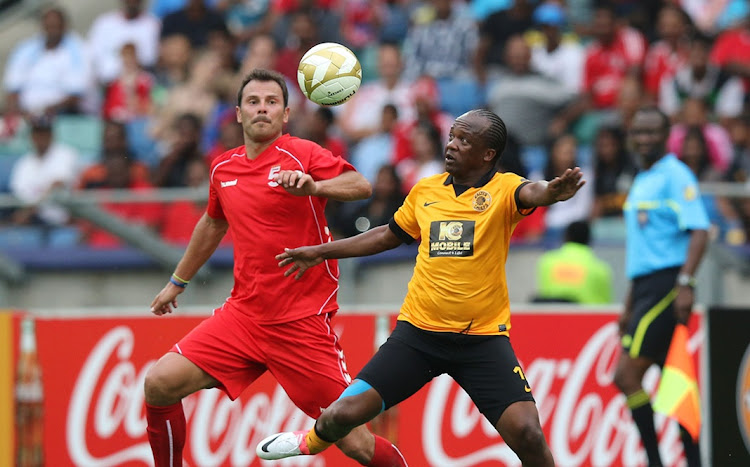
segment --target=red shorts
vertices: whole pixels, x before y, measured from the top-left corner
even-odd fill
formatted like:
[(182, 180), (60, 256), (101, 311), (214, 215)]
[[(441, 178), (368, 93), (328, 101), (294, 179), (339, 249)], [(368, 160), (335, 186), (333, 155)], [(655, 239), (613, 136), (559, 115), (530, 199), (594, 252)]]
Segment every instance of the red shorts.
[(265, 325), (256, 323), (237, 312), (225, 308), (216, 310), (214, 315), (206, 319), (178, 342), (171, 350), (184, 356), (218, 381), (218, 386), (234, 401), (245, 388), (269, 370), (288, 395), (295, 405), (311, 417), (317, 419), (321, 413), (321, 409), (329, 406), (352, 381), (346, 366), (343, 351), (331, 326), (331, 314), (316, 315), (286, 323)]

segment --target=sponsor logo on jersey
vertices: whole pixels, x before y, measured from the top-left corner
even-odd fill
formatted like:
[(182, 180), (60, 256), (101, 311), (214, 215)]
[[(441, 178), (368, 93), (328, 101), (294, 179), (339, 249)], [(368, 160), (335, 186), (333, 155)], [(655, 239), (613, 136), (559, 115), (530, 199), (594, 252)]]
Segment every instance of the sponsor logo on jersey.
[(238, 181), (238, 179), (233, 179), (235, 180), (223, 181), (221, 183), (221, 188), (233, 186), (237, 185)]
[(486, 210), (490, 206), (491, 202), (491, 197), (490, 193), (484, 190), (480, 190), (474, 195), (473, 200), (473, 209), (477, 211), (482, 212)]
[(442, 221), (433, 221), (430, 226), (430, 234), (429, 253), (430, 257), (434, 257), (451, 256), (456, 257), (473, 256), (475, 222), (464, 220), (446, 220)]

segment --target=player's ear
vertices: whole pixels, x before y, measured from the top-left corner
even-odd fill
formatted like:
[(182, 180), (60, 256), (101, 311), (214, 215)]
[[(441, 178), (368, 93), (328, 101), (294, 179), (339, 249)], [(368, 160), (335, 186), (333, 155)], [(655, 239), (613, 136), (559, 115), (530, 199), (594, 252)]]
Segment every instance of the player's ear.
[(239, 106), (236, 106), (236, 119), (238, 123), (242, 124), (242, 120), (241, 111)]
[(483, 158), (484, 161), (488, 162), (492, 161), (495, 157), (496, 153), (495, 149), (488, 148), (485, 151)]
[(288, 107), (286, 107), (284, 111), (283, 118), (283, 123), (288, 123), (290, 108)]

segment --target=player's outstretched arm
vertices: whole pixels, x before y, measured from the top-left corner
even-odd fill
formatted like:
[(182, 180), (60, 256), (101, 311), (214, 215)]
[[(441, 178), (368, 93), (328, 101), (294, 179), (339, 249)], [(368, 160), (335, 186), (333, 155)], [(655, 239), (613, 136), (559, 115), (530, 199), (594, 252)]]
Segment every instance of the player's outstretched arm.
[(283, 267), (292, 264), (283, 274), (288, 277), (296, 272), (295, 279), (299, 279), (307, 269), (316, 265), (327, 259), (367, 256), (394, 248), (401, 244), (402, 240), (395, 235), (387, 225), (383, 225), (356, 236), (327, 243), (321, 245), (301, 247), (293, 249), (287, 249), (276, 257), (279, 262), (279, 267)]
[[(178, 278), (175, 282), (190, 281), (200, 268), (211, 256), (228, 230), (228, 222), (223, 219), (212, 219), (205, 212), (196, 224), (186, 251), (175, 269), (174, 276)], [(172, 307), (177, 307), (177, 296), (185, 290), (170, 280), (152, 302), (150, 311), (157, 315), (161, 315), (172, 312)]]
[(525, 208), (550, 205), (560, 201), (564, 201), (573, 197), (586, 182), (582, 178), (583, 174), (580, 168), (577, 167), (573, 169), (568, 169), (561, 175), (550, 181), (540, 181), (524, 185), (519, 192), (519, 199)]

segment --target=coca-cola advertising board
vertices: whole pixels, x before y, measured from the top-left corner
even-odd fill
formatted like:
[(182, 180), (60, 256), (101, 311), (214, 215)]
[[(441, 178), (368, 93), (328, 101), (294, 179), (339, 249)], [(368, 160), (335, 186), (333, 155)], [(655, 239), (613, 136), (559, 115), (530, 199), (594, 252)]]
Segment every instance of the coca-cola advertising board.
[[(38, 350), (43, 372), (45, 403), (44, 456), (56, 465), (100, 466), (149, 465), (153, 463), (147, 439), (142, 383), (149, 367), (175, 342), (201, 321), (202, 317), (156, 317), (107, 318), (39, 319), (37, 323)], [(558, 466), (645, 466), (645, 455), (623, 399), (611, 383), (619, 346), (614, 312), (553, 312), (547, 311), (516, 313), (513, 319), (512, 342), (536, 398), (543, 427)], [(377, 425), (397, 443), (411, 466), (474, 467), (503, 465), (520, 467), (520, 462), (460, 388), (449, 377), (441, 376), (396, 408), (390, 420)], [(271, 465), (255, 458), (255, 445), (260, 439), (274, 432), (308, 428), (313, 422), (293, 405), (271, 376), (265, 375), (232, 403), (220, 390), (204, 390), (183, 400), (187, 422), (187, 441), (184, 454), (185, 466), (250, 466)], [(333, 319), (353, 376), (374, 352), (375, 315), (348, 315), (344, 313)], [(679, 465), (682, 450), (676, 425), (657, 415), (662, 456), (667, 465)], [(306, 456), (277, 462), (279, 466), (337, 466), (358, 465), (333, 448), (318, 456)], [(698, 316), (691, 322), (691, 350), (697, 358), (704, 336)], [(645, 381), (646, 390), (654, 392), (658, 383), (658, 370), (648, 372)]]

